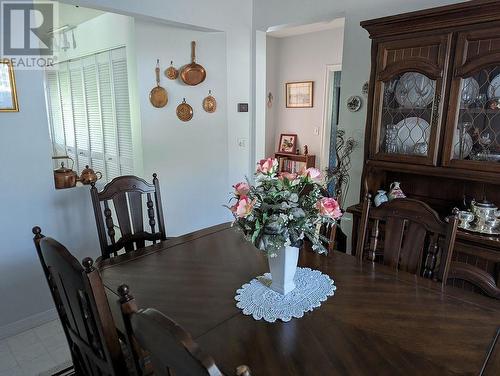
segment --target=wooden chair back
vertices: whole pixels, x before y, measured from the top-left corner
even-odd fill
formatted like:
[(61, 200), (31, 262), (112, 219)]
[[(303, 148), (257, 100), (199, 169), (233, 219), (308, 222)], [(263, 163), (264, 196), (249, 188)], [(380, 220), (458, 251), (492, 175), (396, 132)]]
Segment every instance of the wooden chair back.
[[(153, 173), (153, 183), (149, 184), (143, 179), (133, 176), (122, 176), (114, 179), (99, 192), (93, 182), (90, 191), (95, 216), (102, 255), (103, 259), (116, 256), (118, 251), (124, 248), (126, 252), (145, 247), (147, 241), (154, 243), (166, 239), (166, 233), (158, 177)], [(144, 226), (146, 212), (148, 225), (150, 231), (146, 231)], [(118, 240), (115, 227), (119, 227), (120, 237)], [(119, 226), (113, 222), (115, 217)], [(145, 211), (142, 210), (145, 205)]]
[[(148, 354), (154, 370), (154, 375), (197, 376), (224, 376), (217, 366), (213, 358), (206, 354), (193, 340), (189, 333), (179, 325), (162, 313), (152, 308), (143, 309), (139, 310), (127, 285), (121, 285), (118, 290), (125, 325), (130, 336), (130, 342), (136, 344), (135, 348), (136, 364), (144, 363), (144, 354)], [(239, 366), (236, 370), (236, 376), (251, 376), (247, 366)]]
[[(383, 263), (388, 266), (416, 274), (442, 281), (444, 285), (447, 278), (457, 230), (457, 218), (453, 216), (449, 217), (447, 222), (441, 220), (436, 212), (423, 202), (412, 199), (396, 199), (382, 204), (378, 207), (371, 208), (370, 196), (366, 196), (360, 222), (357, 254), (361, 261), (364, 256), (365, 250), (368, 249), (369, 258), (373, 260), (378, 247), (383, 248)], [(380, 238), (382, 225), (384, 225), (384, 237), (382, 245)], [(368, 237), (368, 224), (372, 221), (371, 233)], [(437, 259), (440, 267), (435, 270)]]
[(93, 259), (85, 258), (81, 264), (64, 246), (53, 239), (42, 236), (40, 227), (33, 228), (35, 246), (69, 345), (76, 374), (81, 375), (129, 375), (126, 365), (110, 309), (100, 275), (93, 265)]

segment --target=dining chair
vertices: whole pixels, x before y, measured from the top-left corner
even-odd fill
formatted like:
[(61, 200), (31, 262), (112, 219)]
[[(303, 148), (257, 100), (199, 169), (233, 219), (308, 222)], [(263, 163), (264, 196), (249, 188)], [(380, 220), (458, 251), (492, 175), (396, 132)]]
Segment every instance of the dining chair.
[(63, 245), (51, 238), (42, 236), (40, 227), (33, 228), (35, 246), (69, 346), (72, 358), (74, 370), (77, 375), (89, 376), (94, 375), (129, 375), (130, 373), (126, 363), (99, 272), (94, 268), (92, 259), (87, 257), (80, 263)]
[[(154, 244), (158, 241), (167, 240), (158, 178), (155, 172), (152, 185), (137, 176), (121, 176), (114, 179), (110, 182), (99, 192), (94, 182), (90, 189), (100, 245), (103, 260), (117, 255), (122, 248), (127, 252), (145, 247), (147, 240)], [(144, 229), (145, 216), (143, 210), (145, 206), (150, 233)], [(118, 238), (115, 228), (119, 229), (120, 237)], [(117, 227), (114, 222), (114, 217), (119, 222)]]
[[(135, 344), (134, 351), (136, 358), (136, 364), (143, 364), (143, 369), (147, 370), (152, 366), (155, 375), (196, 376), (224, 376), (215, 363), (214, 359), (203, 351), (193, 340), (190, 334), (179, 325), (158, 310), (151, 308), (139, 309), (127, 285), (120, 285), (117, 290), (119, 295), (123, 319), (127, 331), (130, 336), (130, 343)], [(236, 376), (251, 376), (249, 368), (244, 365), (236, 367)], [(144, 360), (150, 358), (150, 364), (144, 364)]]
[(378, 250), (382, 249), (383, 264), (404, 271), (441, 281), (443, 286), (446, 282), (457, 231), (457, 218), (453, 216), (448, 217), (446, 221), (442, 221), (437, 213), (425, 203), (418, 200), (406, 198), (393, 200), (382, 204), (378, 207), (371, 207), (371, 196), (367, 195), (365, 199), (358, 231), (358, 239), (356, 254), (360, 261), (365, 257), (365, 251), (368, 251), (368, 258), (373, 261)]

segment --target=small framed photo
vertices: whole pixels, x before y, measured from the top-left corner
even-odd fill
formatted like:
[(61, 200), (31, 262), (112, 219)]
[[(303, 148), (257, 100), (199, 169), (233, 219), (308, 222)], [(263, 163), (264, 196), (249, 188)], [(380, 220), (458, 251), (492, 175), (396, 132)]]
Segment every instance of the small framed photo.
[(285, 84), (286, 94), (286, 108), (313, 108), (313, 81), (304, 81), (302, 82), (289, 82)]
[(0, 60), (0, 112), (19, 112), (16, 88), (14, 73), (11, 61), (9, 60)]
[(279, 148), (279, 152), (282, 153), (296, 154), (297, 139), (297, 135), (295, 134), (281, 134), (280, 137)]

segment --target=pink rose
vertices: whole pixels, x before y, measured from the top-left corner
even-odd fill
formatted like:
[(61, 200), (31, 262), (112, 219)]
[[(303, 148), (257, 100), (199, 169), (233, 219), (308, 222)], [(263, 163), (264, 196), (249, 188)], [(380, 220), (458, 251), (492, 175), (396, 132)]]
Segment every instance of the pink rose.
[(316, 207), (318, 210), (321, 216), (328, 217), (334, 219), (340, 218), (342, 215), (339, 204), (338, 203), (335, 199), (326, 197), (322, 197), (316, 204)]
[(253, 203), (247, 196), (242, 196), (238, 201), (236, 204), (231, 207), (231, 210), (236, 217), (240, 218), (244, 218), (246, 217), (252, 212), (255, 201), (254, 199)]
[(278, 178), (281, 180), (287, 179), (288, 181), (292, 181), (296, 179), (298, 175), (295, 173), (285, 172), (281, 172)]
[(232, 186), (235, 190), (235, 194), (238, 196), (246, 196), (250, 190), (250, 186), (245, 182), (240, 182)]
[(306, 175), (310, 177), (312, 181), (319, 181), (323, 179), (322, 174), (320, 170), (316, 168), (312, 168), (312, 167), (305, 170), (304, 175)]
[(257, 172), (259, 172), (263, 174), (271, 174), (275, 172), (276, 172), (278, 163), (276, 159), (272, 158), (266, 158), (268, 159), (263, 159), (258, 162), (260, 163), (257, 163)]

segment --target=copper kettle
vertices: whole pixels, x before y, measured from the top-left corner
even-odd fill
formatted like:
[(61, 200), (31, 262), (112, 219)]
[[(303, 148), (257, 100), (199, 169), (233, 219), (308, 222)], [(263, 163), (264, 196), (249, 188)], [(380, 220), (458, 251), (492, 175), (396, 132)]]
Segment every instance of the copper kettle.
[(98, 171), (96, 173), (91, 167), (90, 169), (88, 165), (86, 165), (84, 170), (82, 172), (80, 177), (80, 181), (84, 184), (87, 185), (93, 183), (102, 178), (102, 173)]
[(64, 166), (64, 162), (61, 162), (61, 167), (55, 170), (54, 171), (54, 180), (55, 188), (58, 189), (71, 188), (76, 186), (77, 179), (77, 175), (72, 169), (74, 163), (73, 159), (68, 156), (58, 156), (56, 157), (52, 157), (52, 159), (68, 159), (72, 161), (72, 167), (68, 168)]

